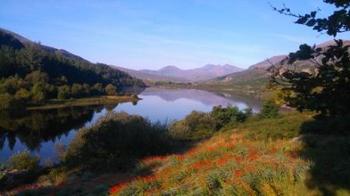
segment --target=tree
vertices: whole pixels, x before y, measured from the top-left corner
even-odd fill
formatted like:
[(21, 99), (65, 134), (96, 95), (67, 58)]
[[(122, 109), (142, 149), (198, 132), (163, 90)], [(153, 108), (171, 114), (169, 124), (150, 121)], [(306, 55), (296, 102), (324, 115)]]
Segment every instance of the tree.
[(1, 94), (0, 97), (0, 110), (7, 110), (11, 108), (15, 103), (15, 101), (13, 97), (11, 95), (7, 94)]
[(43, 72), (39, 71), (34, 71), (32, 72), (27, 75), (26, 75), (25, 79), (28, 81), (29, 81), (34, 84), (37, 83), (41, 82), (42, 83), (47, 83), (49, 80), (49, 78), (47, 74)]
[(32, 99), (37, 102), (39, 102), (43, 101), (46, 97), (45, 89), (44, 84), (40, 83), (35, 83), (33, 87), (31, 92), (32, 94)]
[(79, 84), (73, 84), (71, 90), (73, 98), (74, 97), (78, 98), (82, 96), (83, 96), (84, 93), (83, 86)]
[[(321, 49), (315, 46), (301, 45), (298, 51), (290, 54), (284, 65), (274, 66), (269, 70), (272, 72), (272, 82), (283, 87), (284, 94), (284, 98), (288, 105), (295, 107), (300, 111), (309, 110), (319, 112), (320, 116), (325, 117), (350, 115), (350, 64), (349, 45), (340, 40), (334, 40), (334, 43)], [(320, 10), (311, 12), (303, 15), (295, 14), (288, 8), (285, 7), (281, 9), (273, 8), (283, 14), (295, 17), (297, 18), (296, 23), (308, 26), (319, 32), (325, 32), (329, 35), (335, 38), (340, 33), (350, 31), (350, 0), (323, 0), (324, 3), (334, 5), (335, 9), (333, 13), (325, 18), (318, 18), (317, 16)], [(297, 61), (308, 61), (310, 69), (303, 70), (297, 67)]]
[(57, 98), (60, 99), (66, 99), (70, 97), (71, 95), (70, 91), (70, 87), (67, 85), (62, 85), (64, 86), (60, 86), (58, 89), (58, 91)]
[(117, 95), (117, 90), (115, 86), (111, 84), (108, 84), (105, 88), (105, 93), (106, 91), (107, 95)]
[(92, 94), (95, 95), (100, 95), (104, 94), (105, 91), (102, 84), (100, 83), (96, 83), (92, 88)]
[(332, 5), (336, 7), (332, 14), (325, 18), (317, 18), (317, 14), (321, 11), (320, 10), (312, 11), (310, 13), (302, 15), (293, 13), (289, 8), (285, 7), (281, 9), (274, 7), (274, 10), (278, 11), (279, 13), (283, 14), (297, 18), (295, 23), (305, 25), (311, 27), (315, 30), (319, 32), (325, 32), (329, 35), (336, 37), (338, 33), (346, 32), (350, 30), (350, 0), (323, 0), (324, 3)]
[(15, 99), (21, 101), (25, 102), (29, 100), (30, 96), (30, 92), (26, 89), (24, 88), (22, 88), (18, 90), (15, 95)]

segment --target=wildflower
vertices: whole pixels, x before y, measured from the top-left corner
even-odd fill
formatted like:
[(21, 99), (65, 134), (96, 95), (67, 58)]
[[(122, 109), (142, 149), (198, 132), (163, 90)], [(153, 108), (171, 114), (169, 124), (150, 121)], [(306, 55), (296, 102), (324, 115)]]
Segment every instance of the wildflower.
[(234, 172), (234, 176), (238, 178), (242, 176), (242, 171), (240, 170), (235, 170)]
[(222, 166), (226, 164), (232, 157), (227, 154), (226, 154), (219, 159), (217, 161), (218, 166)]
[(258, 157), (258, 152), (255, 150), (251, 150), (248, 155), (248, 160), (253, 161), (251, 160), (256, 160)]
[(210, 167), (211, 166), (211, 162), (207, 160), (202, 160), (204, 161), (195, 162), (197, 163), (192, 164), (192, 168), (196, 170), (205, 169)]

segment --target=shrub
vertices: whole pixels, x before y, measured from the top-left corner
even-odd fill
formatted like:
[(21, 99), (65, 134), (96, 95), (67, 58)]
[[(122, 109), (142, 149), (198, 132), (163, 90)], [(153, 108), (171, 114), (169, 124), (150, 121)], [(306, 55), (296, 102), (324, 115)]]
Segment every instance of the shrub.
[(103, 118), (92, 127), (90, 128), (81, 129), (68, 147), (64, 157), (65, 162), (72, 166), (80, 166), (98, 169), (125, 169), (129, 167), (134, 167), (138, 158), (149, 155), (163, 154), (169, 152), (172, 148), (172, 143), (167, 130), (166, 126), (159, 123), (152, 123), (140, 116), (134, 115), (129, 115), (125, 113), (111, 113)]
[(221, 106), (214, 106), (210, 114), (213, 119), (215, 120), (216, 126), (215, 125), (216, 130), (218, 130), (230, 123), (234, 123), (241, 122), (245, 121), (249, 114), (250, 115), (251, 115), (251, 111), (249, 110), (250, 109), (246, 110), (246, 113), (239, 110), (239, 108), (230, 106), (224, 108)]
[(36, 156), (32, 156), (28, 151), (24, 151), (10, 157), (9, 162), (9, 166), (13, 169), (24, 170), (31, 171), (37, 169), (39, 166), (39, 158)]
[(260, 117), (263, 118), (276, 118), (279, 114), (279, 106), (272, 101), (266, 101), (263, 105), (260, 113)]
[(236, 107), (229, 106), (225, 108), (221, 106), (215, 106), (211, 112), (207, 113), (194, 111), (190, 114), (185, 117), (185, 119), (178, 121), (174, 123), (170, 126), (170, 131), (172, 135), (176, 138), (181, 139), (200, 139), (205, 138), (210, 136), (222, 128), (229, 125), (234, 125), (238, 123), (244, 122), (246, 119), (252, 115), (251, 109), (247, 109), (243, 111), (241, 111)]
[(212, 134), (215, 129), (216, 124), (213, 118), (207, 113), (193, 111), (192, 113), (186, 116), (183, 120), (173, 123), (170, 127), (170, 132), (173, 137), (180, 139), (197, 139), (206, 137), (212, 135)]

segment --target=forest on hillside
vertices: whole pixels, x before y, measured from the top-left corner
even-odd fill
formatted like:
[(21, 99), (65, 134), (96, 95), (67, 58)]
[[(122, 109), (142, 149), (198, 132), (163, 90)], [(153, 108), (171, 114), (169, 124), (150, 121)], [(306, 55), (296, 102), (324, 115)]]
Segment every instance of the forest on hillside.
[(23, 42), (14, 35), (4, 31), (0, 31), (0, 109), (19, 109), (13, 106), (21, 106), (29, 104), (37, 104), (49, 99), (64, 99), (106, 95), (113, 95), (122, 94), (123, 89), (129, 88), (144, 87), (143, 81), (133, 78), (125, 73), (104, 64), (94, 64), (84, 59), (69, 53), (63, 50), (59, 50), (36, 43), (30, 42)]

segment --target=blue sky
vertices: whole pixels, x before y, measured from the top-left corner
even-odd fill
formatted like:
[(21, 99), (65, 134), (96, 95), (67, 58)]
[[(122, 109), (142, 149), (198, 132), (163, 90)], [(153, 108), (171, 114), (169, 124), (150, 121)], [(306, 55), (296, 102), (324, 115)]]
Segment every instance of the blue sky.
[[(13, 31), (46, 45), (67, 50), (93, 62), (100, 62), (137, 69), (156, 69), (168, 65), (175, 65), (182, 68), (195, 68), (209, 63), (216, 64), (233, 64), (243, 68), (274, 55), (286, 54), (297, 49), (299, 44), (304, 43), (312, 44), (319, 43), (332, 39), (332, 37), (316, 32), (304, 26), (293, 24), (293, 18), (278, 14), (271, 9), (269, 2), (279, 7), (284, 3), (297, 12), (302, 13), (319, 8), (327, 15), (332, 7), (324, 6), (321, 0), (187, 0), (47, 0), (1, 0), (0, 15), (0, 27)], [(349, 34), (341, 34), (339, 38), (350, 38)]]

